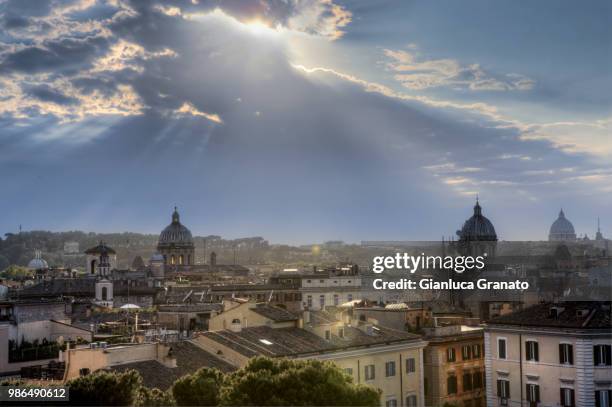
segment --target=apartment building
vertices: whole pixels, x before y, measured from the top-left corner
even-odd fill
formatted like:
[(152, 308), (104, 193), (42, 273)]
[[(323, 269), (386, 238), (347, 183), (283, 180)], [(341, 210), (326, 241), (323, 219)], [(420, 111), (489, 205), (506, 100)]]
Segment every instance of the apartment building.
[[(327, 360), (336, 364), (352, 377), (355, 383), (370, 385), (382, 391), (381, 404), (387, 407), (409, 406), (414, 407), (424, 405), (423, 382), (423, 350), (427, 344), (421, 336), (356, 320), (350, 320), (339, 308), (327, 306), (325, 310), (307, 311), (296, 321), (280, 320), (266, 310), (266, 318), (253, 318), (261, 309), (246, 305), (228, 310), (228, 316), (234, 318), (239, 311), (249, 319), (248, 327), (236, 322), (223, 329), (204, 332), (194, 338), (193, 342), (235, 367), (243, 367), (251, 357), (259, 356)], [(216, 320), (221, 321), (221, 314), (211, 320), (211, 328), (218, 325)]]
[(361, 279), (357, 265), (342, 265), (337, 267), (332, 267), (302, 275), (300, 289), (303, 309), (316, 310), (321, 310), (328, 306), (338, 306), (344, 303), (360, 299), (362, 294)]
[(444, 322), (444, 318), (436, 318), (435, 326), (431, 328), (425, 328), (425, 338), (428, 342), (424, 355), (424, 393), (426, 406), (445, 406), (450, 405), (460, 407), (480, 407), (485, 405), (485, 378), (483, 328), (473, 323), (471, 327), (462, 323), (467, 321), (448, 321), (448, 325)]
[(552, 304), (541, 304), (489, 321), (485, 330), (485, 354), (487, 406), (587, 406), (611, 407), (612, 383), (612, 328), (610, 302), (565, 302)]

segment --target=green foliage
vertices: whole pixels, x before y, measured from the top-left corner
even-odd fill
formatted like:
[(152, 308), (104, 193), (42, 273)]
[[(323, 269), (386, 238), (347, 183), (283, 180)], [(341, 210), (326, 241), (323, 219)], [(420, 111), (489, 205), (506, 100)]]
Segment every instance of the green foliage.
[(193, 374), (184, 376), (176, 381), (172, 387), (172, 393), (176, 401), (179, 406), (215, 406), (219, 404), (219, 394), (224, 381), (224, 376), (218, 369), (202, 368)]
[(21, 281), (33, 278), (35, 273), (31, 270), (27, 269), (27, 268), (14, 265), (9, 265), (5, 270), (0, 273), (0, 277), (10, 280)]
[(150, 390), (142, 385), (142, 378), (134, 369), (123, 373), (111, 372), (99, 372), (72, 380), (66, 384), (70, 389), (70, 400), (68, 405), (87, 406), (125, 406), (148, 407), (183, 406), (365, 406), (379, 407), (381, 391), (368, 386), (353, 384), (352, 378), (332, 363), (313, 360), (300, 361), (259, 357), (253, 359), (242, 369), (225, 375), (216, 369), (203, 368), (192, 374), (184, 376), (176, 381), (168, 393), (156, 388)]
[(80, 406), (131, 406), (137, 401), (142, 383), (142, 379), (138, 373), (134, 370), (130, 370), (122, 373), (100, 372), (70, 380), (67, 384), (70, 390), (70, 404)]
[(9, 352), (9, 362), (12, 363), (29, 361), (47, 359), (58, 358), (60, 347), (56, 342), (48, 342), (46, 338), (41, 342), (37, 339), (32, 342), (29, 342), (22, 339), (22, 341), (19, 345), (13, 340), (9, 340), (8, 346)]
[(220, 394), (220, 403), (225, 406), (240, 405), (280, 406), (295, 405), (326, 406), (380, 406), (380, 391), (371, 387), (354, 384), (351, 378), (330, 362), (311, 360), (298, 361), (294, 360), (281, 360), (258, 357), (251, 360), (244, 368), (226, 376)]
[(142, 386), (139, 390), (137, 399), (135, 405), (137, 407), (160, 407), (175, 406), (176, 404), (171, 394), (163, 391), (157, 388), (150, 389), (146, 387)]

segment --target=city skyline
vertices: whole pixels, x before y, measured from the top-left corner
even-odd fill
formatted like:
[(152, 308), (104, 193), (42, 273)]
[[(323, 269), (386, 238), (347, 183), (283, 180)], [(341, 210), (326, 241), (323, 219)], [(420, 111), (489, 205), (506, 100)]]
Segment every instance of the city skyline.
[(471, 214), (476, 194), (502, 240), (544, 240), (561, 207), (580, 235), (594, 236), (599, 215), (604, 236), (612, 235), (607, 215), (612, 204), (612, 161), (610, 67), (612, 29), (608, 24), (612, 6), (607, 2), (511, 2), (490, 7), (482, 1), (436, 3), (379, 1), (366, 4), (352, 1), (257, 2), (175, 1), (159, 3), (98, 1), (0, 2), (0, 175), (5, 200), (0, 200), (0, 231), (35, 230), (158, 233), (176, 204), (195, 235), (262, 236), (274, 243), (309, 243), (330, 240), (434, 240), (453, 234)]

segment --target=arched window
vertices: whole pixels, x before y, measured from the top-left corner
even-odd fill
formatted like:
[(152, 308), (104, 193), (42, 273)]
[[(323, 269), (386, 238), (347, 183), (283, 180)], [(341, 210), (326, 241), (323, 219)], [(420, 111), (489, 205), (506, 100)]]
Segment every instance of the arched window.
[(171, 258), (171, 264), (174, 265), (176, 264), (176, 259), (174, 255), (172, 255)]
[(232, 322), (232, 324), (240, 324), (240, 319), (233, 319)]
[(107, 301), (108, 297), (108, 291), (107, 287), (102, 287), (101, 294), (101, 296), (103, 301)]
[(95, 274), (96, 272), (96, 261), (97, 260), (93, 259), (90, 264), (91, 268), (90, 272), (91, 274)]
[(181, 253), (181, 255), (179, 255), (179, 265), (183, 265), (184, 263), (184, 257)]
[(187, 264), (189, 265), (193, 264), (191, 262), (191, 257), (189, 254), (187, 257)]

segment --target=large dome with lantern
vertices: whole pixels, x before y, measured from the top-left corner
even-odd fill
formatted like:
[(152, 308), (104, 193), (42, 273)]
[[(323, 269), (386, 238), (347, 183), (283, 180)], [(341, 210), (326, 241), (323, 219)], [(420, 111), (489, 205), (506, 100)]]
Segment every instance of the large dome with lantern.
[(558, 217), (553, 223), (550, 228), (549, 235), (549, 241), (571, 241), (576, 240), (575, 230), (573, 225), (565, 216), (563, 209), (561, 209), (559, 213)]
[(176, 207), (172, 215), (172, 221), (161, 233), (159, 238), (158, 245), (193, 245), (193, 238), (190, 230), (186, 227), (180, 222), (180, 217)]
[(457, 231), (457, 234), (460, 240), (465, 242), (480, 241), (497, 241), (497, 237), (495, 229), (491, 221), (482, 214), (482, 209), (477, 199), (472, 217), (465, 221), (461, 230)]

